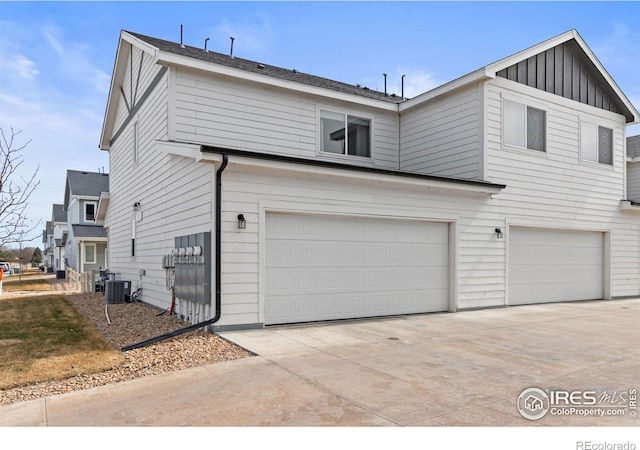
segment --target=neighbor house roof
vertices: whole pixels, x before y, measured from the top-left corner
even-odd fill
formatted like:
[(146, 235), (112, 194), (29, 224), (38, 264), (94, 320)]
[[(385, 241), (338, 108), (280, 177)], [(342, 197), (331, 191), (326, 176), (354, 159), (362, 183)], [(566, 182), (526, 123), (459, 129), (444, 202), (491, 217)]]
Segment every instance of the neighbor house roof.
[(102, 192), (109, 192), (109, 175), (104, 173), (88, 172), (83, 171), (67, 170), (67, 181), (65, 191), (65, 200), (64, 209), (68, 208), (69, 197), (74, 196), (92, 198), (97, 200)]
[(64, 205), (60, 204), (53, 204), (53, 211), (52, 216), (54, 224), (55, 223), (66, 223), (67, 221), (67, 217), (66, 212), (64, 209)]
[(73, 234), (75, 239), (82, 238), (87, 238), (91, 239), (98, 238), (107, 238), (107, 232), (105, 228), (101, 226), (91, 225), (72, 225)]
[(627, 156), (633, 158), (640, 157), (640, 135), (635, 136), (627, 137)]

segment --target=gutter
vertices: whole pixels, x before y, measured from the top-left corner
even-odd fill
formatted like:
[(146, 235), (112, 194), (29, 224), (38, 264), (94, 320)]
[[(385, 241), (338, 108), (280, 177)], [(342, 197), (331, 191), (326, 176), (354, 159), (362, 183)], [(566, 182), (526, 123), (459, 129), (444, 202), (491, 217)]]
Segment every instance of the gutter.
[(228, 158), (226, 154), (222, 154), (222, 162), (216, 173), (216, 194), (215, 243), (215, 263), (216, 267), (215, 298), (215, 308), (216, 312), (214, 317), (208, 320), (201, 322), (161, 335), (137, 343), (122, 347), (122, 351), (124, 352), (156, 343), (192, 331), (209, 326), (217, 322), (221, 317), (221, 225), (222, 197), (222, 180), (221, 176), (228, 163)]

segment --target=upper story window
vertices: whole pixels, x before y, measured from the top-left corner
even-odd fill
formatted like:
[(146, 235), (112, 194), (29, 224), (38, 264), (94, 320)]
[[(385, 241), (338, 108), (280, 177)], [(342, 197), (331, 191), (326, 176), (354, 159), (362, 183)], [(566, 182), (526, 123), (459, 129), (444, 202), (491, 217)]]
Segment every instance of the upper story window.
[(352, 115), (320, 110), (321, 134), (321, 152), (371, 158), (371, 120), (366, 118), (358, 117)]
[(504, 100), (504, 144), (511, 146), (544, 152), (546, 152), (546, 111), (509, 100)]
[(580, 140), (581, 139), (580, 145), (581, 159), (585, 161), (595, 162), (600, 164), (613, 165), (613, 130), (608, 128), (585, 122), (581, 122)]
[(96, 210), (97, 206), (96, 202), (86, 202), (84, 205), (84, 221), (87, 222), (95, 222), (96, 220)]

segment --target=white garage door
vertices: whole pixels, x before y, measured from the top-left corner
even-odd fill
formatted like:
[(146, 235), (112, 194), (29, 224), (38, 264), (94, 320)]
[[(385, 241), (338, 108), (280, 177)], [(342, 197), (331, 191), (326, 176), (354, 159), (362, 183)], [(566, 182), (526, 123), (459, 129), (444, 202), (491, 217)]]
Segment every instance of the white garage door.
[(511, 227), (509, 239), (509, 304), (513, 305), (578, 300), (602, 299), (603, 295), (603, 234), (598, 232)]
[(446, 311), (448, 307), (448, 225), (443, 223), (313, 215), (281, 214), (271, 213), (266, 217), (266, 268), (265, 323), (277, 324), (426, 312)]

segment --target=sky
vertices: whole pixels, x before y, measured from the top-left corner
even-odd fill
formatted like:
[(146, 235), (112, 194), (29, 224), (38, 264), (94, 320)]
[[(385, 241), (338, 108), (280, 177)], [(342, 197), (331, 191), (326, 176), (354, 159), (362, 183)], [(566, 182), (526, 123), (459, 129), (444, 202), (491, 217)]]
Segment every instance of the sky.
[[(27, 178), (38, 168), (39, 186), (30, 199), (27, 215), (36, 229), (28, 246), (42, 246), (41, 235), (55, 203), (63, 203), (67, 169), (109, 173), (109, 154), (98, 147), (120, 30), (128, 30), (179, 43), (182, 24), (184, 44), (202, 47), (207, 37), (209, 50), (229, 53), (230, 37), (234, 37), (234, 56), (296, 70), (348, 83), (383, 90), (386, 72), (388, 92), (400, 94), (400, 76), (405, 75), (404, 93), (409, 98), (569, 30), (576, 29), (633, 104), (640, 108), (640, 2), (427, 2), (293, 2), (221, 2), (125, 1), (103, 2), (9, 2), (0, 0), (0, 129), (20, 131), (15, 143), (27, 144), (20, 175)], [(628, 135), (640, 134), (640, 124), (627, 128)]]

